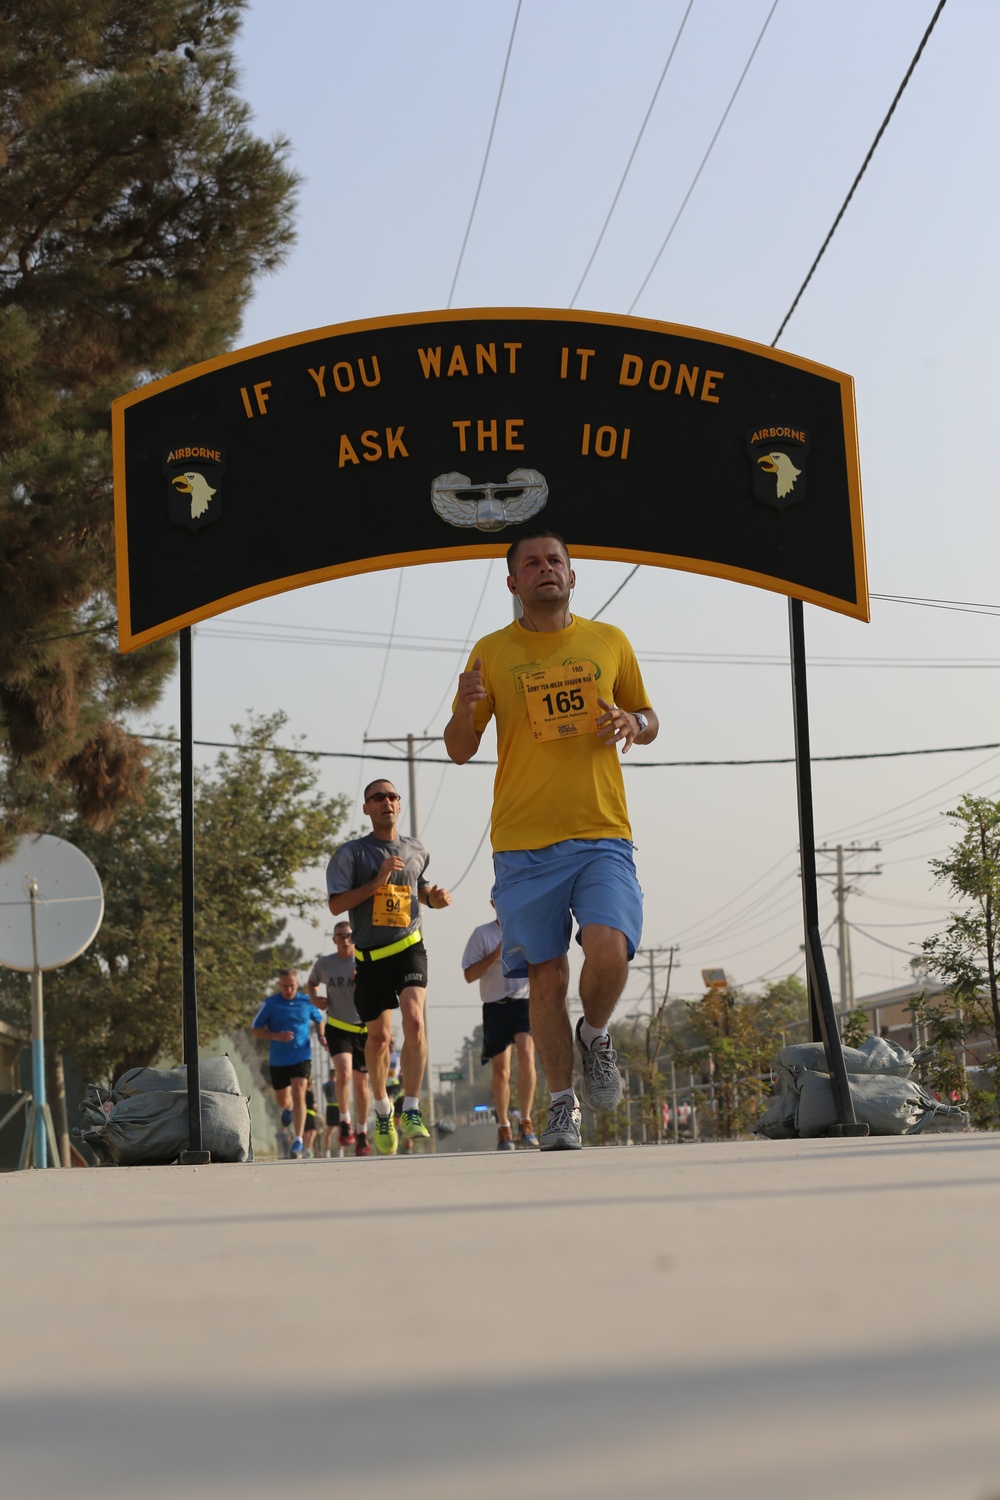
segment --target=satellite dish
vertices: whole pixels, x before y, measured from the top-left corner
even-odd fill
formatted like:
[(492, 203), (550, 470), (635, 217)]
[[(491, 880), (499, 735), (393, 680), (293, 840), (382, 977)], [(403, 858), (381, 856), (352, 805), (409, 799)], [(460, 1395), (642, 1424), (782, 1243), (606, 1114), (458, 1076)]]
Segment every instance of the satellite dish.
[(0, 965), (25, 972), (54, 970), (68, 963), (87, 948), (99, 930), (104, 915), (104, 896), (101, 881), (91, 860), (73, 845), (53, 835), (25, 836), (8, 859), (0, 863)]

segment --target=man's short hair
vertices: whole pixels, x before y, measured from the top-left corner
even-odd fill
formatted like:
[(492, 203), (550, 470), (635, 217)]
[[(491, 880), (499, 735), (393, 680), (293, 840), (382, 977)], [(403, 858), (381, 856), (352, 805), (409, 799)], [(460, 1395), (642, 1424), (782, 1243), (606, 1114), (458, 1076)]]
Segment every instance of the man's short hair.
[(298, 974), (297, 969), (288, 967), (279, 969), (278, 976), (279, 982), (282, 978), (289, 977), (296, 979), (298, 979)]
[(556, 540), (562, 548), (568, 563), (570, 559), (567, 545), (563, 537), (557, 532), (548, 528), (538, 528), (522, 533), (509, 547), (506, 556), (508, 575), (514, 578), (517, 552), (523, 542), (545, 538), (550, 538)]
[(335, 924), (333, 931), (334, 939), (337, 935), (343, 928), (351, 929), (351, 922), (346, 920)]
[(367, 802), (370, 793), (373, 788), (383, 782), (385, 782), (396, 791), (395, 784), (389, 778), (383, 777), (378, 777), (367, 785), (364, 790), (364, 796), (363, 800)]

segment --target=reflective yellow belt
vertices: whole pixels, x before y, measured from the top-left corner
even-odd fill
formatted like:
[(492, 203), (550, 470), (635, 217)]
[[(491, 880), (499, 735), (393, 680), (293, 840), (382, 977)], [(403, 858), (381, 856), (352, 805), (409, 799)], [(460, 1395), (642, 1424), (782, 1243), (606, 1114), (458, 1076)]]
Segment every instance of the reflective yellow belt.
[(420, 930), (418, 929), (412, 933), (388, 945), (375, 949), (366, 949), (357, 948), (355, 956), (359, 962), (374, 962), (403, 951), (409, 947), (418, 943), (422, 940)]
[(326, 1022), (327, 1026), (346, 1031), (350, 1033), (363, 1034), (367, 1032), (367, 1027), (364, 1025), (357, 1025), (334, 1019), (327, 1013)]

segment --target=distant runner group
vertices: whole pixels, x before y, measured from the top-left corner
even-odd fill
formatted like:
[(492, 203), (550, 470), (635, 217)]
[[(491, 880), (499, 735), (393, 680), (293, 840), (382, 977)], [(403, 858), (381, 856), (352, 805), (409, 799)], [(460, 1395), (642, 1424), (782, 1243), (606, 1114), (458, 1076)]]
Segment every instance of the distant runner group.
[[(642, 907), (618, 750), (652, 743), (659, 731), (632, 647), (618, 628), (572, 615), (569, 606), (576, 579), (563, 538), (545, 529), (521, 535), (508, 551), (508, 590), (520, 600), (521, 617), (477, 642), (460, 677), (444, 739), (449, 758), (461, 765), (475, 756), (489, 719), (496, 719), (498, 759), (491, 826), (494, 856), (493, 919), (474, 929), (461, 961), (467, 983), (479, 982), (483, 1011), (482, 1063), (490, 1062), (500, 1151), (539, 1146), (543, 1152), (581, 1148), (581, 1113), (573, 1082), (575, 1041), (581, 1064), (583, 1101), (594, 1110), (613, 1109), (622, 1097), (622, 1082), (608, 1028), (641, 937)], [(374, 1106), (374, 1150), (388, 1156), (429, 1135), (419, 1101), (428, 1053), (424, 1018), (428, 969), (418, 910), (450, 907), (450, 891), (427, 882), (428, 850), (419, 840), (397, 832), (402, 800), (391, 780), (379, 777), (365, 788), (363, 808), (373, 830), (340, 846), (327, 868), (328, 905), (335, 918), (335, 952), (316, 959), (302, 993), (294, 970), (281, 971), (278, 992), (263, 1003), (253, 1023), (254, 1034), (269, 1042), (271, 1080), (295, 1158), (305, 1155), (317, 1122), (310, 1085), (313, 1029), (331, 1054), (324, 1147), (369, 1156), (368, 1111)], [(568, 1014), (569, 950), (574, 920), (584, 956), (579, 985), (582, 1014), (573, 1033)], [(540, 1139), (532, 1125), (536, 1047), (551, 1095)], [(510, 1116), (511, 1052), (517, 1052), (519, 1113), (516, 1142)], [(403, 1037), (401, 1054), (394, 1052), (393, 1017), (399, 1010)], [(316, 1005), (325, 988), (326, 1014)]]

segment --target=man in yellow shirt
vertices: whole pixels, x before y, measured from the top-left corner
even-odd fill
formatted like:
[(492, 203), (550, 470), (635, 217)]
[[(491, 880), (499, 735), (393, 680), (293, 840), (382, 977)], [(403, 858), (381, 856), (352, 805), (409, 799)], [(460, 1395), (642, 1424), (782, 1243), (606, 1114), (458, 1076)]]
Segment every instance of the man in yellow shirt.
[(583, 1098), (594, 1109), (615, 1108), (623, 1089), (607, 1027), (626, 980), (628, 965), (641, 939), (642, 899), (634, 867), (631, 833), (617, 748), (651, 744), (659, 729), (632, 649), (625, 635), (612, 625), (573, 617), (568, 606), (576, 579), (563, 538), (545, 529), (522, 534), (508, 551), (508, 589), (522, 602), (522, 618), (478, 641), (461, 676), (445, 738), (448, 755), (459, 765), (473, 758), (490, 717), (497, 720), (498, 759), (492, 821), (495, 880), (493, 896), (502, 930), (502, 965), (506, 975), (529, 977), (531, 1030), (546, 1073), (552, 1100), (541, 1150), (580, 1148), (580, 1112), (573, 1085), (573, 1038), (567, 1008), (569, 942), (575, 917), (584, 955), (579, 991), (584, 1014), (575, 1031), (583, 1066)]

